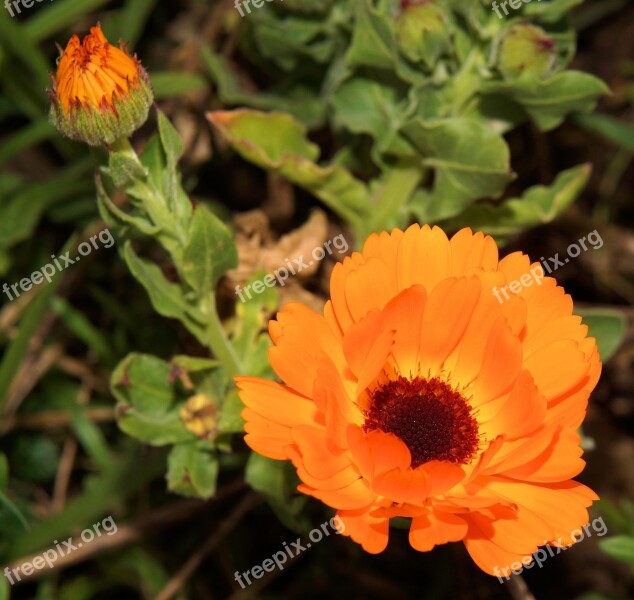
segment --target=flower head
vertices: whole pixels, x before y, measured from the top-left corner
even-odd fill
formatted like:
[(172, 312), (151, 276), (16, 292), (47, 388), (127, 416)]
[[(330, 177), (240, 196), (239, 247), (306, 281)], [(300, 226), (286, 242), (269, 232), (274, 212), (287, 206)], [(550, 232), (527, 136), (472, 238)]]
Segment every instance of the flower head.
[(336, 509), (348, 535), (370, 553), (380, 553), (388, 544), (389, 522), (394, 516), (412, 519), (408, 538), (414, 548), (424, 552), (447, 542), (462, 541), (475, 562), (488, 573), (529, 556), (542, 544), (572, 544), (574, 530), (588, 521), (587, 508), (597, 497), (592, 490), (571, 479), (584, 468), (577, 429), (584, 418), (588, 397), (599, 377), (601, 366), (594, 338), (587, 338), (587, 328), (572, 312), (572, 301), (551, 277), (537, 277), (521, 291), (500, 302), (495, 291), (541, 268), (518, 251), (499, 261), (494, 239), (464, 228), (449, 240), (440, 228), (414, 225), (404, 232), (399, 230), (371, 235), (362, 249), (336, 266), (331, 276), (330, 297), (321, 315), (299, 303), (287, 304), (268, 328), (274, 343), (269, 360), (284, 384), (251, 377), (237, 377), (249, 447), (270, 458), (291, 460), (302, 482), (298, 489)]
[(51, 100), (50, 118), (54, 125), (68, 137), (96, 146), (129, 136), (145, 122), (153, 99), (149, 78), (136, 57), (130, 57), (122, 46), (118, 48), (109, 44), (99, 24), (91, 29), (82, 42), (76, 34), (72, 36), (59, 60), (56, 77), (52, 77), (53, 87), (50, 92)]

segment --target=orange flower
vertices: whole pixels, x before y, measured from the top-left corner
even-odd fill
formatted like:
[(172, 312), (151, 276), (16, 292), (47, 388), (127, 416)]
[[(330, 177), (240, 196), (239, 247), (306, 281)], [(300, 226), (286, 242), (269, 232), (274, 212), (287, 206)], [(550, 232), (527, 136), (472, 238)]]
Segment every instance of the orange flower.
[(118, 48), (109, 44), (99, 24), (92, 28), (82, 43), (77, 35), (72, 36), (59, 60), (56, 77), (52, 77), (53, 85), (51, 92), (51, 120), (60, 131), (69, 137), (94, 145), (110, 143), (120, 138), (128, 136), (145, 122), (153, 97), (148, 76), (136, 57), (130, 57), (122, 46)]
[(411, 517), (409, 541), (416, 550), (427, 551), (440, 544), (462, 540), (473, 559), (486, 573), (519, 561), (545, 543), (570, 544), (572, 531), (588, 521), (587, 507), (598, 497), (587, 487), (572, 480), (584, 467), (577, 429), (584, 418), (588, 396), (599, 378), (601, 366), (595, 341), (572, 311), (572, 302), (553, 278), (542, 278), (501, 304), (491, 292), (537, 267), (518, 251), (499, 261), (494, 239), (464, 228), (449, 240), (440, 228), (414, 225), (404, 232), (397, 229), (369, 237), (362, 250), (335, 267), (331, 279), (331, 296), (321, 315), (298, 303), (286, 305), (269, 327), (273, 343), (269, 362), (286, 385), (252, 377), (237, 377), (249, 447), (269, 458), (292, 460), (302, 482), (298, 489), (334, 508), (346, 527), (344, 532), (373, 554), (387, 546), (390, 517)]

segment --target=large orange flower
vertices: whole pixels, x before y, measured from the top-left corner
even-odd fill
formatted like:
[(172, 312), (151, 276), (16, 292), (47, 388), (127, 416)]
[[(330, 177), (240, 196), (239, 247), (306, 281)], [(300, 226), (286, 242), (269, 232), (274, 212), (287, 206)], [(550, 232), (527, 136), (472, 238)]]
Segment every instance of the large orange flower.
[(252, 377), (237, 377), (249, 447), (270, 458), (292, 460), (302, 481), (299, 490), (336, 509), (348, 535), (373, 554), (387, 546), (390, 517), (411, 517), (409, 540), (414, 548), (424, 552), (446, 542), (463, 541), (474, 561), (486, 572), (518, 562), (545, 543), (571, 544), (573, 530), (588, 522), (587, 507), (598, 497), (587, 487), (571, 479), (584, 468), (577, 429), (584, 418), (588, 397), (602, 370), (594, 338), (587, 338), (587, 328), (572, 312), (572, 302), (553, 278), (534, 279), (532, 284), (501, 303), (492, 292), (536, 268), (524, 254), (517, 252), (500, 261), (494, 239), (464, 228), (449, 240), (440, 228), (414, 225), (407, 230), (370, 236), (362, 250), (335, 267), (331, 280), (331, 296), (321, 315), (298, 303), (287, 305), (270, 324), (270, 363), (286, 385)]
[(102, 31), (98, 23), (81, 42), (77, 35), (72, 36), (60, 58), (51, 93), (51, 120), (65, 135), (95, 145), (112, 142), (119, 138), (128, 136), (145, 122), (153, 97), (147, 74), (136, 57), (129, 56), (122, 47), (118, 48), (109, 44)]

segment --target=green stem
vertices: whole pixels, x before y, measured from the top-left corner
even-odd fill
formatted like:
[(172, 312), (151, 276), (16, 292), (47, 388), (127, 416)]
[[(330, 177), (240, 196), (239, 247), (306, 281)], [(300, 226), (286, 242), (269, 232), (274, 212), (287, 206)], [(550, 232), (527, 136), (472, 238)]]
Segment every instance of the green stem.
[(209, 346), (216, 358), (220, 361), (230, 377), (244, 373), (243, 372), (242, 366), (234, 348), (226, 335), (216, 309), (215, 302), (211, 302), (208, 310), (206, 314), (208, 319), (207, 335)]
[[(204, 303), (203, 311), (208, 320), (206, 332), (208, 344), (216, 358), (220, 361), (230, 377), (243, 373), (241, 363), (223, 329), (216, 307), (215, 302), (212, 300)], [(175, 216), (159, 198), (155, 198), (153, 191), (148, 188), (148, 193), (144, 199), (145, 208), (157, 224), (162, 228), (165, 235), (159, 240), (170, 253), (177, 267), (181, 266), (182, 258), (178, 236), (175, 239), (176, 244), (170, 243), (164, 237), (168, 233), (174, 233)], [(111, 144), (111, 151), (121, 153), (140, 163), (139, 158), (127, 138), (122, 138)]]
[(124, 154), (129, 157), (134, 159), (136, 162), (140, 162), (136, 153), (127, 137), (123, 137), (116, 140), (110, 145), (110, 149), (112, 152), (116, 152)]

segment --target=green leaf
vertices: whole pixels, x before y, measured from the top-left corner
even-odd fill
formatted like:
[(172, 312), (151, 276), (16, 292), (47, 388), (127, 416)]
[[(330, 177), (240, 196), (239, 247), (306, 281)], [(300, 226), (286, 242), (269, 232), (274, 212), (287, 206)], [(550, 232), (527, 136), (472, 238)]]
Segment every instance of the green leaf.
[(300, 515), (308, 497), (296, 494), (296, 487), (299, 482), (293, 466), (289, 461), (281, 461), (273, 460), (252, 452), (247, 463), (245, 474), (246, 481), (252, 488), (263, 495), (279, 518), (286, 526), (295, 531), (300, 531), (306, 527), (307, 519)]
[(503, 138), (485, 124), (471, 119), (455, 118), (427, 121), (417, 118), (404, 125), (403, 133), (425, 157), (422, 161), (424, 165), (433, 169), (435, 173), (433, 192), (426, 196), (426, 205), (423, 209), (427, 220), (433, 221), (451, 217), (460, 213), (478, 197), (498, 197), (513, 178), (509, 162), (509, 150)]
[(336, 47), (334, 37), (330, 31), (328, 21), (300, 14), (288, 14), (285, 19), (279, 19), (274, 11), (258, 11), (249, 18), (250, 29), (259, 54), (285, 71), (291, 71), (297, 68), (301, 61), (312, 60), (322, 63), (327, 63), (331, 59)]
[(594, 109), (598, 98), (610, 91), (602, 81), (591, 75), (582, 72), (570, 70), (558, 73), (547, 79), (542, 80), (531, 77), (524, 77), (508, 83), (484, 83), (482, 89), (483, 93), (502, 93), (521, 105), (542, 131), (548, 131), (558, 126), (570, 112), (589, 112)]
[(182, 272), (187, 281), (197, 293), (204, 303), (211, 302), (214, 295), (217, 282), (224, 275), (226, 271), (237, 266), (238, 262), (237, 250), (231, 234), (225, 224), (203, 205), (199, 204), (194, 210), (187, 241), (183, 254)]
[[(236, 353), (241, 357), (244, 373), (253, 376), (271, 378), (273, 375), (268, 358), (268, 349), (270, 345), (270, 339), (267, 329), (268, 320), (277, 307), (279, 299), (279, 291), (275, 288), (265, 287), (263, 292), (250, 300), (236, 303), (236, 327), (232, 340)], [(246, 286), (251, 285), (254, 281), (261, 280), (262, 273), (256, 273)]]
[(244, 419), (240, 416), (244, 406), (238, 395), (237, 391), (234, 387), (227, 394), (222, 404), (220, 415), (218, 422), (218, 431), (225, 434), (230, 433), (242, 433), (244, 428)]
[(95, 178), (95, 184), (97, 191), (97, 201), (99, 212), (101, 216), (109, 227), (126, 226), (143, 234), (149, 236), (157, 235), (160, 231), (160, 227), (156, 226), (147, 218), (133, 216), (121, 210), (111, 199), (104, 186), (101, 176), (98, 173)]
[(169, 221), (162, 227), (177, 240), (164, 240), (163, 243), (173, 256), (176, 256), (174, 249), (174, 243), (180, 252), (179, 245), (183, 242), (182, 235), (189, 225), (192, 212), (192, 203), (180, 184), (180, 173), (178, 169), (178, 162), (184, 151), (184, 146), (180, 135), (171, 123), (160, 110), (157, 110), (159, 133), (160, 139), (167, 166), (158, 173), (162, 184), (157, 186), (154, 192), (155, 196), (160, 199), (160, 210), (168, 209), (165, 217)]
[(92, 192), (94, 188), (89, 178), (83, 177), (89, 172), (91, 165), (90, 160), (83, 160), (64, 170), (61, 174), (42, 183), (25, 185), (10, 197), (3, 196), (0, 205), (0, 248), (8, 248), (21, 241), (28, 239), (33, 233), (40, 219), (47, 209), (64, 200), (76, 197), (81, 194)]
[(10, 586), (7, 578), (3, 577), (0, 582), (0, 600), (9, 600), (10, 598)]
[(379, 9), (373, 8), (371, 0), (357, 0), (356, 4), (354, 29), (351, 42), (346, 55), (346, 63), (352, 67), (370, 67), (390, 69), (394, 66), (396, 51), (395, 35), (391, 20), (393, 16), (382, 13)]
[(170, 72), (153, 72), (151, 75), (151, 81), (154, 95), (157, 100), (161, 100), (173, 97), (180, 97), (188, 93), (199, 91), (206, 88), (208, 85), (204, 77), (195, 73), (172, 71)]
[[(30, 529), (26, 519), (12, 501), (6, 496), (5, 492), (6, 492), (9, 480), (9, 467), (8, 460), (5, 454), (0, 453), (0, 504), (3, 504), (21, 525), (26, 532)], [(2, 597), (0, 592), (0, 600)]]
[(215, 451), (208, 443), (201, 441), (200, 442), (180, 444), (172, 449), (168, 457), (168, 469), (166, 477), (169, 490), (182, 495), (187, 496), (206, 499), (211, 497), (215, 494), (219, 467), (218, 459)]
[(589, 179), (591, 171), (590, 164), (584, 164), (561, 172), (550, 187), (540, 185), (529, 188), (521, 198), (508, 199), (498, 205), (487, 203), (479, 203), (470, 207), (458, 217), (449, 221), (448, 226), (452, 229), (468, 227), (490, 234), (500, 239), (531, 227), (551, 222), (568, 208), (583, 190)]
[(619, 535), (604, 539), (599, 541), (599, 546), (603, 552), (614, 559), (628, 564), (634, 567), (634, 536), (623, 535)]
[(600, 357), (603, 363), (608, 361), (616, 352), (622, 343), (627, 331), (627, 320), (621, 312), (616, 310), (597, 308), (591, 309), (582, 309), (575, 311), (583, 318), (583, 322), (589, 327), (589, 336), (596, 337)]
[(110, 153), (109, 160), (109, 164), (108, 173), (112, 179), (115, 186), (120, 189), (136, 180), (144, 181), (147, 177), (147, 171), (135, 156), (134, 157), (127, 153), (117, 151)]
[(123, 248), (123, 256), (132, 274), (141, 284), (145, 288), (156, 311), (163, 316), (177, 319), (183, 323), (191, 333), (197, 337), (202, 344), (206, 343), (206, 338), (204, 330), (204, 316), (185, 301), (184, 292), (180, 285), (172, 283), (167, 280), (158, 266), (145, 259), (138, 257), (132, 249), (131, 243), (127, 241)]
[(583, 3), (585, 0), (557, 0), (557, 1), (546, 3), (532, 2), (524, 6), (524, 12), (527, 18), (532, 19), (537, 19), (544, 22), (553, 23), (559, 21), (570, 13), (571, 9)]
[[(29, 350), (33, 337), (41, 326), (46, 314), (50, 308), (51, 299), (62, 280), (62, 274), (58, 271), (52, 276), (52, 280), (45, 285), (28, 307), (24, 311), (20, 320), (17, 335), (11, 340), (4, 353), (0, 366), (0, 413), (8, 399), (10, 386), (13, 379)], [(75, 237), (73, 236), (67, 242), (59, 255), (62, 255), (75, 247)]]
[(403, 156), (410, 156), (414, 154), (413, 147), (399, 134), (404, 122), (409, 116), (404, 90), (370, 79), (357, 76), (343, 83), (332, 96), (331, 101), (334, 110), (333, 121), (335, 126), (343, 127), (354, 133), (366, 133), (372, 136), (379, 152)]
[(618, 507), (607, 499), (603, 498), (595, 503), (593, 506), (607, 523), (607, 528), (613, 533), (625, 533), (634, 535), (634, 504), (631, 500), (621, 499)]
[(81, 312), (73, 307), (64, 299), (56, 296), (52, 299), (51, 306), (55, 313), (71, 332), (81, 340), (92, 351), (101, 359), (107, 363), (112, 363), (114, 355), (113, 350), (107, 338), (102, 331), (95, 327), (87, 317)]
[(162, 111), (157, 111), (158, 122), (160, 139), (167, 158), (167, 164), (169, 168), (174, 168), (183, 154), (184, 148), (181, 136), (163, 113)]
[(4, 453), (0, 453), (0, 491), (5, 491), (8, 485), (9, 479), (9, 466), (7, 457)]
[(354, 225), (368, 209), (368, 188), (340, 165), (333, 165), (323, 168), (314, 163), (319, 154), (319, 148), (307, 140), (305, 127), (290, 115), (279, 113), (265, 113), (249, 110), (207, 112), (207, 117), (212, 124), (241, 156), (268, 171), (276, 172), (312, 193), (345, 219)]
[(573, 122), (586, 130), (599, 135), (605, 139), (621, 147), (627, 151), (634, 154), (634, 126), (624, 121), (605, 114), (590, 114), (584, 115), (580, 114), (573, 117)]
[(176, 390), (176, 381), (172, 376), (172, 367), (166, 362), (154, 356), (133, 353), (129, 355), (116, 367), (111, 378), (111, 389), (117, 401), (116, 411), (118, 426), (128, 435), (156, 446), (195, 441), (195, 436), (184, 427), (179, 414), (184, 399)]
[(98, 426), (88, 418), (83, 407), (75, 406), (71, 409), (73, 428), (77, 437), (85, 451), (100, 469), (105, 470), (111, 462), (112, 458), (108, 445), (102, 432)]
[(250, 93), (242, 88), (235, 73), (229, 66), (225, 57), (215, 53), (205, 45), (201, 50), (203, 60), (212, 80), (216, 84), (218, 95), (225, 104), (236, 106), (247, 106), (261, 110), (276, 110), (292, 114), (296, 118), (312, 129), (323, 126), (326, 118), (326, 105), (318, 95), (303, 83), (294, 83), (277, 90), (273, 89), (268, 92)]
[(172, 365), (189, 373), (195, 373), (212, 370), (218, 367), (221, 364), (216, 360), (198, 357), (193, 357), (185, 355), (178, 355), (173, 357), (170, 361)]

